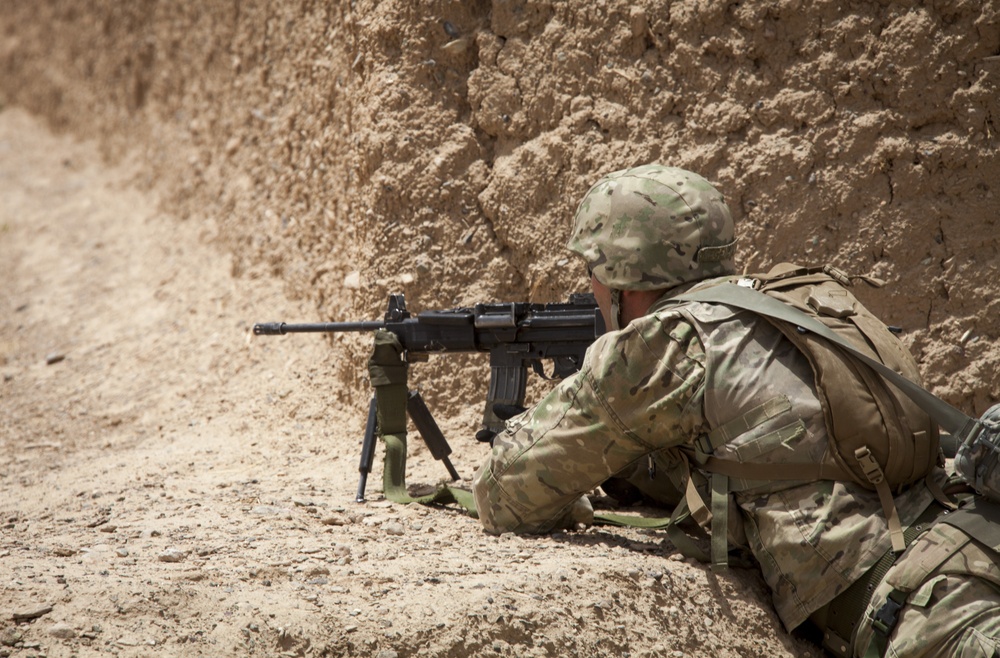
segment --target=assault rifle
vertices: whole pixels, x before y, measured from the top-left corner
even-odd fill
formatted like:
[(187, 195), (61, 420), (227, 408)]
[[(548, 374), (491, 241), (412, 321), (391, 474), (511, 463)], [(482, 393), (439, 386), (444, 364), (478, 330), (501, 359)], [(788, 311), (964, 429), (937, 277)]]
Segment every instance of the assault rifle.
[[(390, 295), (386, 313), (382, 321), (371, 321), (291, 324), (280, 322), (254, 324), (254, 335), (282, 335), (290, 333), (321, 333), (387, 331), (395, 335), (404, 351), (404, 362), (424, 361), (432, 354), (489, 352), (491, 372), (481, 430), (476, 437), (488, 441), (504, 428), (504, 419), (510, 418), (511, 410), (524, 405), (528, 367), (544, 379), (562, 379), (578, 371), (588, 347), (606, 328), (593, 295), (588, 293), (571, 294), (568, 302), (543, 304), (522, 302), (477, 304), (472, 307), (425, 311), (414, 316), (406, 309), (404, 294)], [(409, 390), (406, 402), (406, 410), (434, 458), (443, 462), (453, 480), (460, 479), (448, 457), (451, 449), (417, 390)], [(372, 465), (378, 428), (377, 410), (378, 386), (370, 405), (362, 449), (357, 500), (363, 503), (367, 477)], [(552, 361), (552, 373), (545, 373), (544, 361)]]

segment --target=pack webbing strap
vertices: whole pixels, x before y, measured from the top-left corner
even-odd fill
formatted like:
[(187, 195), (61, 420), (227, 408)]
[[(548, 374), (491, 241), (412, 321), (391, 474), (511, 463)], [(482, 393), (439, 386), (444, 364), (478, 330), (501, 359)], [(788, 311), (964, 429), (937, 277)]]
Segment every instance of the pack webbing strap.
[(712, 488), (711, 495), (712, 514), (711, 535), (711, 554), (713, 570), (720, 571), (728, 570), (728, 522), (729, 500), (729, 479), (726, 475), (715, 473), (711, 479)]
[(772, 418), (791, 409), (791, 403), (786, 395), (778, 395), (753, 408), (741, 416), (714, 429), (706, 436), (699, 439), (699, 448), (707, 454), (711, 454), (716, 449)]
[(701, 467), (710, 473), (719, 473), (730, 477), (757, 480), (809, 481), (818, 479), (835, 480), (843, 480), (851, 478), (848, 473), (834, 466), (814, 462), (804, 463), (768, 463), (740, 462), (710, 456)]
[(943, 428), (963, 441), (974, 432), (978, 422), (917, 384), (865, 354), (825, 325), (795, 308), (754, 289), (729, 283), (726, 283), (678, 296), (674, 300), (725, 304), (784, 321), (812, 332), (839, 346), (881, 375), (923, 408), (925, 412)]
[(717, 568), (728, 568), (725, 519), (728, 511), (728, 491), (725, 499), (726, 507), (720, 516), (723, 522), (721, 534), (723, 540), (720, 545), (715, 539), (714, 500), (712, 512), (707, 508), (698, 492), (688, 465), (685, 459), (686, 485), (685, 494), (669, 518), (663, 517), (648, 517), (603, 513), (594, 514), (594, 522), (606, 525), (632, 527), (648, 529), (665, 529), (669, 539), (682, 555), (704, 562), (709, 562), (710, 558), (693, 539), (686, 534), (677, 524), (690, 517), (701, 526), (713, 523), (712, 555), (711, 560)]
[(942, 518), (941, 522), (946, 523), (961, 530), (969, 536), (989, 547), (995, 552), (1000, 552), (1000, 504), (979, 498), (974, 498), (959, 510)]
[(614, 526), (624, 526), (651, 529), (669, 529), (674, 525), (689, 517), (693, 517), (697, 523), (706, 524), (711, 520), (711, 513), (702, 501), (692, 480), (690, 470), (685, 460), (686, 485), (685, 496), (675, 508), (671, 517), (645, 517), (607, 513), (596, 513), (594, 518), (596, 522)]
[(855, 456), (869, 481), (875, 488), (884, 511), (892, 544), (892, 550), (897, 553), (904, 551), (906, 544), (903, 534), (903, 530), (898, 510), (895, 505), (890, 488), (885, 478), (883, 470), (866, 445), (865, 446), (855, 451)]
[(631, 527), (647, 529), (663, 529), (667, 528), (674, 522), (672, 518), (658, 517), (647, 517), (608, 513), (595, 513), (594, 518), (595, 523), (612, 526), (621, 527)]
[[(692, 518), (701, 526), (705, 526), (709, 524), (712, 518), (712, 513), (704, 503), (697, 489), (694, 476), (690, 470), (690, 466), (686, 458), (683, 462), (686, 478), (685, 492), (685, 496), (684, 500)], [(705, 482), (702, 478), (701, 483)]]

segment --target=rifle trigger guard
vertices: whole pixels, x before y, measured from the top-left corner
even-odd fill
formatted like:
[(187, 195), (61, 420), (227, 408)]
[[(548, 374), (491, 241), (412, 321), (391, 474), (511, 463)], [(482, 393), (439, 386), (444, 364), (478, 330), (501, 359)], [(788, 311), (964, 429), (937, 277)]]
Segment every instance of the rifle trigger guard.
[(533, 359), (529, 362), (531, 363), (532, 371), (539, 376), (548, 381), (556, 379), (556, 375), (554, 374), (551, 376), (546, 373), (543, 365), (540, 359)]

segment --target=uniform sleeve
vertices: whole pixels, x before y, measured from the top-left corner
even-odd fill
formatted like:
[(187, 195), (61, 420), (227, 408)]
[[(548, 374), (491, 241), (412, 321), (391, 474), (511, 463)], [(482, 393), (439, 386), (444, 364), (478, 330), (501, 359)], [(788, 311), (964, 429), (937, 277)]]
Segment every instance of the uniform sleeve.
[(558, 384), (537, 406), (508, 423), (507, 431), (497, 436), (491, 456), (477, 472), (473, 485), (479, 515), (487, 531), (498, 534), (503, 532), (542, 533), (585, 521), (589, 506), (581, 496), (651, 452), (684, 444), (702, 425), (701, 393), (704, 380), (704, 351), (694, 329), (681, 319), (646, 316), (619, 332), (607, 333), (590, 346), (580, 372)]

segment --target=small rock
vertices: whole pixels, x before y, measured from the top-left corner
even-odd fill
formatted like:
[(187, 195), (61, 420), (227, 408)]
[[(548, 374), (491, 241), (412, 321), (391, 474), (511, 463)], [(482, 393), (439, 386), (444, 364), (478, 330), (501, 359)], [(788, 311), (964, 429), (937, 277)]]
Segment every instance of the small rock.
[(320, 522), (324, 525), (333, 526), (342, 526), (354, 523), (355, 519), (349, 515), (341, 514), (332, 514), (322, 518)]
[(158, 561), (164, 562), (175, 563), (183, 561), (187, 557), (187, 552), (171, 548), (160, 553), (157, 557)]
[(53, 610), (53, 607), (49, 605), (45, 605), (12, 613), (12, 619), (15, 621), (26, 621), (36, 619), (47, 614)]
[(59, 353), (54, 352), (46, 355), (45, 360), (47, 365), (52, 365), (60, 362), (65, 359), (65, 354)]
[(405, 534), (405, 530), (402, 524), (397, 522), (388, 522), (383, 525), (383, 528), (387, 534), (397, 536), (401, 536)]
[(353, 271), (344, 277), (342, 284), (345, 287), (351, 289), (357, 289), (361, 288), (361, 274), (357, 271)]
[(5, 646), (12, 647), (23, 641), (24, 637), (23, 633), (15, 627), (7, 627), (0, 630), (0, 645)]
[(48, 633), (53, 637), (60, 639), (71, 639), (76, 637), (76, 632), (70, 625), (63, 623), (57, 623), (50, 627)]
[(266, 505), (260, 505), (253, 507), (250, 511), (251, 514), (263, 516), (272, 516), (284, 514), (289, 514), (291, 510), (282, 507)]
[(89, 562), (101, 564), (106, 563), (111, 556), (112, 548), (109, 544), (96, 544), (89, 547), (84, 547), (79, 554), (80, 559)]
[(52, 553), (57, 556), (63, 557), (67, 557), (75, 555), (78, 550), (66, 547), (57, 547), (52, 550)]

